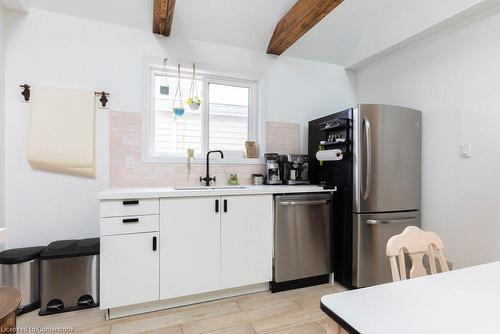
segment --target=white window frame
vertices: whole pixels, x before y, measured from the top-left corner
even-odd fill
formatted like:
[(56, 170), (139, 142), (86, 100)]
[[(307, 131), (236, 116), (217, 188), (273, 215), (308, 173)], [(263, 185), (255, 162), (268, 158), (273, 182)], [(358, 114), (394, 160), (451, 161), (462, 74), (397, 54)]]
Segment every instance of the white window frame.
[[(263, 144), (261, 126), (261, 115), (259, 95), (259, 84), (258, 80), (242, 79), (232, 76), (218, 75), (213, 73), (201, 71), (197, 71), (197, 77), (202, 80), (203, 89), (201, 117), (202, 152), (198, 152), (190, 162), (194, 164), (206, 164), (205, 160), (209, 145), (209, 133), (208, 129), (209, 123), (209, 105), (208, 100), (209, 84), (218, 84), (249, 88), (248, 140), (256, 142), (257, 146), (258, 158), (245, 158), (243, 153), (238, 157), (236, 151), (224, 151), (225, 155), (225, 159), (218, 159), (217, 164), (258, 164), (263, 163), (261, 148), (259, 149)], [(151, 65), (147, 71), (145, 83), (145, 108), (142, 119), (142, 160), (146, 163), (169, 164), (185, 164), (187, 159), (186, 154), (169, 153), (159, 154), (154, 154), (154, 136), (155, 114), (153, 109), (155, 105), (154, 75), (163, 73), (162, 67)], [(170, 76), (177, 76), (176, 68), (167, 68), (167, 74)], [(193, 75), (189, 72), (181, 72), (181, 78), (191, 78)]]

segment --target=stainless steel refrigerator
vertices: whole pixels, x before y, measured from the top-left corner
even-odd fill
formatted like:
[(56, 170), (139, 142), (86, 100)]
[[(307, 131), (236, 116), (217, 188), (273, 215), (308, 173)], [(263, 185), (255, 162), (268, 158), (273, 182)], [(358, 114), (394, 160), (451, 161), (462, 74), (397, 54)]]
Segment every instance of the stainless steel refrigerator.
[(340, 282), (355, 287), (364, 287), (391, 281), (390, 267), (385, 251), (387, 241), (390, 237), (403, 231), (406, 226), (420, 226), (421, 168), (421, 113), (416, 110), (395, 106), (362, 104), (350, 109), (310, 122), (309, 133), (309, 149), (310, 155), (319, 150), (342, 150), (343, 158), (339, 161), (316, 161), (316, 165), (310, 166), (310, 173), (314, 174), (311, 180), (330, 188), (337, 186), (338, 192), (334, 198), (333, 259), (334, 275), (336, 279), (338, 270)]

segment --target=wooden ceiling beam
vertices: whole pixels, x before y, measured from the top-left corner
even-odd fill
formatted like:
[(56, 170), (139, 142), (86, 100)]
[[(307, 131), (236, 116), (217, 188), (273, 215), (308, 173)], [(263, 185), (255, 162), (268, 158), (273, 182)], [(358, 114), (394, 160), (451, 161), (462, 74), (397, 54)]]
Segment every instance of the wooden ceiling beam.
[(175, 5), (176, 0), (154, 0), (153, 15), (153, 33), (162, 35), (167, 37), (170, 36), (173, 21)]
[(344, 0), (298, 0), (296, 3), (278, 23), (276, 27), (268, 47), (267, 52), (269, 54), (280, 55), (320, 21), (340, 4)]

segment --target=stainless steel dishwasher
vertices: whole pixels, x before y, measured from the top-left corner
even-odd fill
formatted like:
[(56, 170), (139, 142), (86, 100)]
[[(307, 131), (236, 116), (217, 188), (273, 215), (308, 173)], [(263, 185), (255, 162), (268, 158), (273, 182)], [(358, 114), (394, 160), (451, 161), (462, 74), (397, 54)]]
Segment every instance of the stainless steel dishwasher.
[(274, 231), (273, 281), (270, 289), (274, 292), (318, 284), (327, 283), (331, 272), (331, 193), (326, 193), (312, 194), (278, 195), (274, 197), (275, 205)]

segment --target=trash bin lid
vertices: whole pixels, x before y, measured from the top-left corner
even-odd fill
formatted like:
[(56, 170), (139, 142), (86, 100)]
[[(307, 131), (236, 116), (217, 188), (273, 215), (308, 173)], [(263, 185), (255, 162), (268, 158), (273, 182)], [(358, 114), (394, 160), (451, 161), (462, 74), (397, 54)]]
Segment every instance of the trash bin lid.
[(86, 239), (83, 239), (78, 241), (75, 251), (76, 256), (81, 256), (98, 255), (100, 251), (100, 239), (98, 238), (90, 238)]
[(65, 240), (55, 241), (49, 244), (41, 254), (39, 258), (43, 260), (50, 259), (65, 258), (82, 256), (86, 256), (95, 255), (99, 254), (100, 246), (100, 238), (88, 238), (90, 239), (74, 240)]
[(0, 264), (17, 264), (30, 261), (39, 257), (41, 252), (46, 248), (42, 246), (38, 246), (36, 247), (31, 247), (11, 249), (0, 252)]
[(58, 240), (60, 241), (55, 241), (49, 244), (45, 249), (40, 255), (40, 259), (51, 259), (71, 257), (74, 256), (74, 253), (78, 240)]

